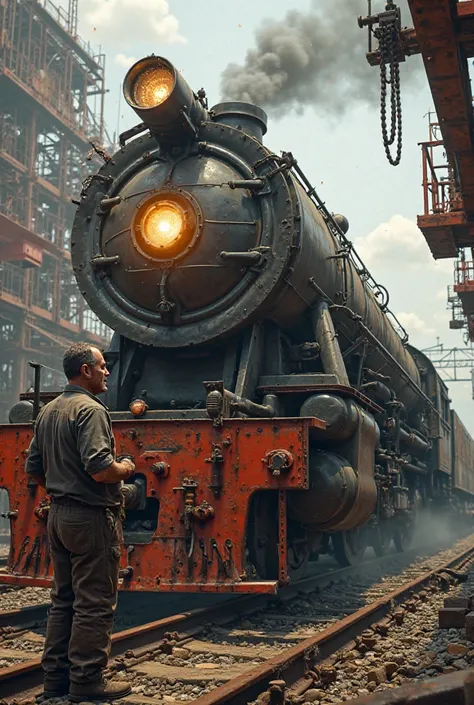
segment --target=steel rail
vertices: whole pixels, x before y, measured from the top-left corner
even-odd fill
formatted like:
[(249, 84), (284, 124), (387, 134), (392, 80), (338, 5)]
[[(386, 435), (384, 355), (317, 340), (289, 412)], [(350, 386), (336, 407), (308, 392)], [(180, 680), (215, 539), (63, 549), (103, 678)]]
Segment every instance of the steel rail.
[(11, 610), (4, 610), (0, 611), (0, 628), (17, 626), (22, 625), (28, 625), (44, 621), (47, 617), (47, 612), (50, 606), (50, 603), (42, 603)]
[[(216, 607), (206, 608), (199, 608), (178, 614), (113, 634), (111, 656), (121, 656), (128, 650), (134, 650), (138, 658), (157, 646), (167, 633), (179, 630), (179, 641), (185, 640), (194, 633), (200, 631), (203, 623), (225, 624), (243, 615), (249, 615), (275, 600), (286, 601), (293, 599), (300, 593), (310, 593), (317, 588), (322, 589), (333, 583), (377, 565), (392, 561), (393, 557), (400, 554), (396, 553), (360, 563), (356, 566), (331, 570), (324, 573), (305, 578), (284, 588), (276, 595), (248, 595), (229, 600)], [(40, 687), (42, 680), (41, 662), (39, 657), (0, 670), (0, 690), (3, 696), (17, 696), (20, 688), (23, 691)], [(45, 619), (49, 603), (11, 611), (18, 624), (25, 624), (21, 617), (30, 619), (28, 610), (44, 610)], [(403, 554), (408, 556), (417, 553), (421, 549), (417, 548)], [(3, 627), (3, 615), (0, 613), (0, 623)]]
[[(242, 616), (251, 614), (261, 609), (267, 604), (276, 600), (290, 600), (300, 593), (311, 592), (317, 587), (321, 589), (369, 567), (391, 559), (398, 554), (391, 554), (354, 566), (332, 570), (303, 579), (282, 589), (278, 595), (248, 595), (229, 600), (215, 607), (198, 608), (112, 634), (111, 657), (121, 656), (128, 650), (133, 650), (139, 657), (156, 647), (163, 639), (167, 633), (179, 630), (178, 641), (184, 641), (195, 632), (201, 631), (203, 623), (224, 624)], [(0, 691), (3, 696), (17, 696), (19, 688), (24, 691), (39, 687), (42, 681), (41, 659), (38, 657), (0, 670)], [(31, 622), (29, 610), (46, 617), (49, 603), (0, 613), (0, 626), (13, 626), (8, 620), (10, 615), (16, 620), (16, 624), (24, 624), (25, 618)], [(415, 553), (420, 549), (412, 549), (409, 553)]]
[[(145, 651), (154, 648), (168, 633), (178, 630), (186, 630), (186, 637), (192, 629), (200, 627), (204, 622), (221, 620), (227, 615), (231, 614), (233, 618), (239, 616), (240, 612), (247, 614), (250, 608), (260, 609), (265, 600), (263, 595), (251, 596), (230, 600), (231, 606), (226, 602), (216, 607), (206, 608), (200, 608), (165, 618), (119, 632), (112, 635), (112, 642), (111, 657), (122, 655), (128, 650), (146, 647)], [(0, 691), (3, 697), (15, 696), (20, 692), (26, 691), (41, 686), (43, 675), (41, 667), (41, 658), (39, 657), (0, 670)]]
[[(396, 590), (385, 597), (361, 609), (313, 637), (267, 661), (262, 665), (243, 674), (195, 701), (195, 705), (218, 705), (229, 702), (246, 704), (265, 689), (277, 672), (291, 683), (305, 675), (307, 655), (317, 653), (319, 660), (326, 658), (341, 646), (350, 641), (354, 633), (358, 633), (387, 614), (393, 601), (400, 602), (406, 595), (432, 579), (435, 574), (455, 565), (474, 554), (474, 545), (446, 563)], [(286, 587), (277, 595), (249, 595), (228, 600), (214, 607), (198, 608), (112, 634), (111, 657), (117, 657), (132, 649), (137, 659), (157, 649), (171, 632), (176, 643), (184, 642), (201, 631), (205, 624), (222, 625), (260, 610), (269, 603), (280, 600), (287, 601), (295, 598), (298, 594), (310, 592), (355, 575), (368, 568), (387, 561), (391, 562), (396, 554), (388, 554), (382, 557), (353, 566), (311, 576)], [(0, 690), (2, 697), (13, 697), (40, 688), (43, 676), (40, 656), (0, 670)], [(416, 554), (421, 549), (413, 549), (406, 554)]]
[[(271, 681), (277, 678), (285, 681), (286, 688), (304, 680), (306, 675), (313, 665), (326, 659), (351, 641), (365, 629), (378, 622), (388, 615), (394, 605), (402, 602), (415, 592), (420, 590), (438, 574), (474, 556), (474, 545), (443, 564), (391, 592), (385, 596), (322, 631), (318, 635), (311, 637), (251, 670), (233, 679), (194, 701), (194, 705), (222, 705), (230, 703), (234, 705), (245, 705), (254, 700), (269, 687)], [(312, 680), (307, 680), (309, 688)]]

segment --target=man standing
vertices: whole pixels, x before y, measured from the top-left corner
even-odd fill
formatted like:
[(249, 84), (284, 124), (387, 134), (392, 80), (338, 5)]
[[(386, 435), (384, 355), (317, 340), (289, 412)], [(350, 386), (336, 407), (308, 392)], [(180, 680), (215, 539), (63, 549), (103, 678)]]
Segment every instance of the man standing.
[(104, 681), (102, 673), (107, 664), (111, 642), (110, 636), (117, 600), (120, 548), (122, 537), (120, 514), (122, 500), (120, 484), (134, 473), (135, 467), (131, 460), (116, 461), (110, 416), (104, 404), (95, 396), (107, 390), (106, 380), (109, 374), (101, 350), (80, 342), (65, 351), (63, 366), (68, 383), (63, 393), (45, 406), (38, 415), (25, 470), (35, 481), (46, 489), (52, 500), (48, 521), (48, 534), (54, 577), (42, 665), (44, 672), (44, 693), (47, 698), (68, 695), (73, 702), (124, 697), (131, 691), (129, 683)]

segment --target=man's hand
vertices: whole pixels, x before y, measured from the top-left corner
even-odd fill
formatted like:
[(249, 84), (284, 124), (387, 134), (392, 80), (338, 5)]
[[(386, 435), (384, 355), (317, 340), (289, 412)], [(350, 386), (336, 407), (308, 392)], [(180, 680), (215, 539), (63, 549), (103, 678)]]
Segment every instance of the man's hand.
[(114, 483), (127, 480), (135, 473), (135, 465), (132, 459), (127, 457), (119, 461), (115, 460), (109, 467), (92, 475), (92, 478), (96, 481), (102, 483)]
[(125, 457), (120, 461), (120, 465), (125, 467), (126, 469), (128, 465), (128, 471), (129, 471), (128, 475), (126, 479), (129, 479), (135, 472), (136, 467), (135, 464), (131, 458), (127, 457)]

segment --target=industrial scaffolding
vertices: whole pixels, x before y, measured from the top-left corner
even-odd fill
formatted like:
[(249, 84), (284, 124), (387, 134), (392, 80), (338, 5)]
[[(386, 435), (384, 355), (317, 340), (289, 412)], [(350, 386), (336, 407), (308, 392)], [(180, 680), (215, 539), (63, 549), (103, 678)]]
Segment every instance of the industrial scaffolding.
[(42, 389), (58, 389), (63, 383), (61, 362), (64, 349), (73, 342), (82, 340), (104, 346), (109, 336), (109, 331), (86, 305), (79, 291), (72, 271), (70, 253), (72, 224), (75, 208), (70, 199), (78, 197), (88, 164), (86, 157), (93, 142), (104, 144), (104, 87), (105, 55), (96, 53), (77, 36), (77, 0), (69, 0), (68, 10), (57, 7), (49, 0), (0, 0), (0, 421), (6, 421), (9, 407), (32, 385), (32, 371), (28, 364), (31, 359), (43, 364)]

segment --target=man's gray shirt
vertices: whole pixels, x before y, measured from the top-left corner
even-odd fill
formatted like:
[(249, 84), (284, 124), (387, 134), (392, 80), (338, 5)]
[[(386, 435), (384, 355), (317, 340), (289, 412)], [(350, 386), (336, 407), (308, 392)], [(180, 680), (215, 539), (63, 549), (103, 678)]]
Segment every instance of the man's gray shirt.
[(44, 474), (46, 478), (46, 490), (53, 499), (68, 498), (90, 505), (108, 507), (115, 507), (121, 504), (120, 483), (100, 483), (93, 480), (93, 475), (110, 466), (114, 460), (115, 443), (112, 431), (111, 421), (106, 407), (100, 400), (82, 387), (68, 384), (62, 394), (44, 406), (37, 417), (34, 437), (30, 445), (25, 471), (32, 476)]

